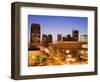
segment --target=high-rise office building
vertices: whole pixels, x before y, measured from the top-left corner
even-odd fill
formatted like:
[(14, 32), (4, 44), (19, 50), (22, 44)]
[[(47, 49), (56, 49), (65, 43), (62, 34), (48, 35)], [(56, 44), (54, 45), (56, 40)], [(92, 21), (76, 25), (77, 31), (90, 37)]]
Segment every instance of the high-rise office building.
[(53, 42), (52, 39), (52, 35), (50, 34), (48, 34), (48, 43), (52, 43)]
[(41, 42), (42, 46), (47, 47), (48, 45), (48, 36), (46, 34), (42, 34), (42, 41)]
[(52, 43), (53, 42), (52, 35), (50, 34), (46, 35), (48, 34), (42, 34), (42, 41), (41, 42), (42, 46), (47, 47), (49, 43)]
[(37, 49), (37, 47), (40, 43), (40, 25), (36, 23), (32, 23), (31, 26), (30, 41), (30, 48), (33, 49)]
[(62, 34), (57, 34), (57, 40), (58, 42), (62, 41)]
[(75, 40), (76, 41), (80, 40), (79, 39), (79, 31), (75, 29), (73, 29), (72, 32), (72, 36)]

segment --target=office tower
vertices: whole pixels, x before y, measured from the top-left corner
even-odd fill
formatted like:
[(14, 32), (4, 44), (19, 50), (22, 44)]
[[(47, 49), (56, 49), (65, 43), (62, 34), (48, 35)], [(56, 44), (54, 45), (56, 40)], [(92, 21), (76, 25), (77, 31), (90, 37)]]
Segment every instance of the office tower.
[(46, 35), (48, 34), (42, 34), (42, 42), (41, 40), (42, 46), (47, 47), (49, 43), (52, 43), (53, 42), (52, 35), (50, 34)]
[(48, 45), (48, 36), (46, 34), (42, 34), (42, 46), (47, 47)]
[(57, 34), (57, 40), (58, 42), (62, 41), (62, 34)]
[(52, 35), (50, 34), (48, 34), (48, 43), (52, 43), (53, 42), (52, 39)]
[(77, 41), (79, 40), (79, 31), (75, 29), (73, 29), (72, 32), (72, 36), (76, 42)]
[(37, 49), (39, 47), (37, 47), (40, 43), (40, 25), (36, 23), (32, 23), (31, 26), (30, 41), (30, 48), (33, 49)]

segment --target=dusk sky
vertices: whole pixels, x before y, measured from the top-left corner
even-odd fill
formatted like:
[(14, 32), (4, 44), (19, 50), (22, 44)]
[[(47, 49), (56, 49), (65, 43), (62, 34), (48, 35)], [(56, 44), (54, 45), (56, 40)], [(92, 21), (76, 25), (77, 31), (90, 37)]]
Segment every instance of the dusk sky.
[(39, 15), (28, 15), (28, 26), (29, 38), (30, 40), (30, 33), (31, 25), (32, 23), (36, 23), (40, 24), (41, 28), (41, 35), (44, 34), (52, 34), (53, 38), (53, 39), (55, 42), (57, 38), (57, 34), (62, 34), (63, 36), (68, 34), (72, 34), (72, 29), (80, 30), (79, 31), (79, 35), (89, 34), (87, 33), (88, 31), (88, 18), (86, 17), (77, 17), (63, 16), (49, 16), (43, 15), (45, 16)]

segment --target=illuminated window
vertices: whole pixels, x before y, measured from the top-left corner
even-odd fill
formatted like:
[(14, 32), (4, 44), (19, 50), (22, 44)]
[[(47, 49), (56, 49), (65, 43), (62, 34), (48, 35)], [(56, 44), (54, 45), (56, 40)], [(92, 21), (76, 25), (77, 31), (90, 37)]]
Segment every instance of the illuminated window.
[(66, 53), (70, 53), (70, 50), (66, 50)]
[(84, 51), (80, 51), (81, 54), (84, 54)]
[(88, 51), (81, 50), (79, 53), (81, 54), (85, 54), (83, 55), (88, 54)]
[(82, 44), (82, 48), (87, 48), (88, 47), (87, 44)]

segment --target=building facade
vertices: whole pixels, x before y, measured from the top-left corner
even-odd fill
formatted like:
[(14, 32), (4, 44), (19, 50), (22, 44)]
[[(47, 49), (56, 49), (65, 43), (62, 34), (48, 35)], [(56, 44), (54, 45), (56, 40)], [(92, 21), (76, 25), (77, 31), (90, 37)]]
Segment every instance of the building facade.
[(57, 39), (58, 43), (60, 41), (62, 41), (62, 34), (57, 34)]
[(80, 41), (84, 42), (88, 42), (88, 36), (86, 35), (81, 35), (80, 37)]
[(31, 26), (30, 41), (30, 48), (33, 49), (38, 49), (38, 47), (37, 47), (40, 43), (40, 25), (36, 23), (32, 23)]
[(60, 57), (64, 57), (68, 55), (75, 57), (79, 57), (80, 56), (84, 58), (85, 59), (87, 59), (88, 55), (88, 43), (87, 42), (73, 41), (67, 41), (65, 42), (58, 42), (54, 44), (50, 44), (49, 46), (54, 46), (55, 51), (60, 54)]
[(69, 34), (63, 37), (63, 41), (76, 41), (74, 37), (70, 37), (72, 36)]
[(72, 36), (76, 42), (77, 41), (79, 40), (79, 31), (75, 29), (73, 29), (72, 32)]
[(53, 42), (53, 38), (51, 34), (48, 34), (48, 43), (52, 43)]
[(46, 34), (42, 34), (42, 38), (41, 42), (42, 46), (46, 47), (48, 44), (48, 36)]
[(42, 46), (47, 47), (48, 47), (48, 44), (53, 42), (52, 38), (53, 38), (51, 34), (46, 35), (48, 34), (42, 34), (42, 38), (41, 42)]
[(64, 36), (63, 37), (63, 41), (79, 41), (79, 31), (75, 29), (73, 29), (72, 32), (72, 36), (69, 34), (68, 34)]

